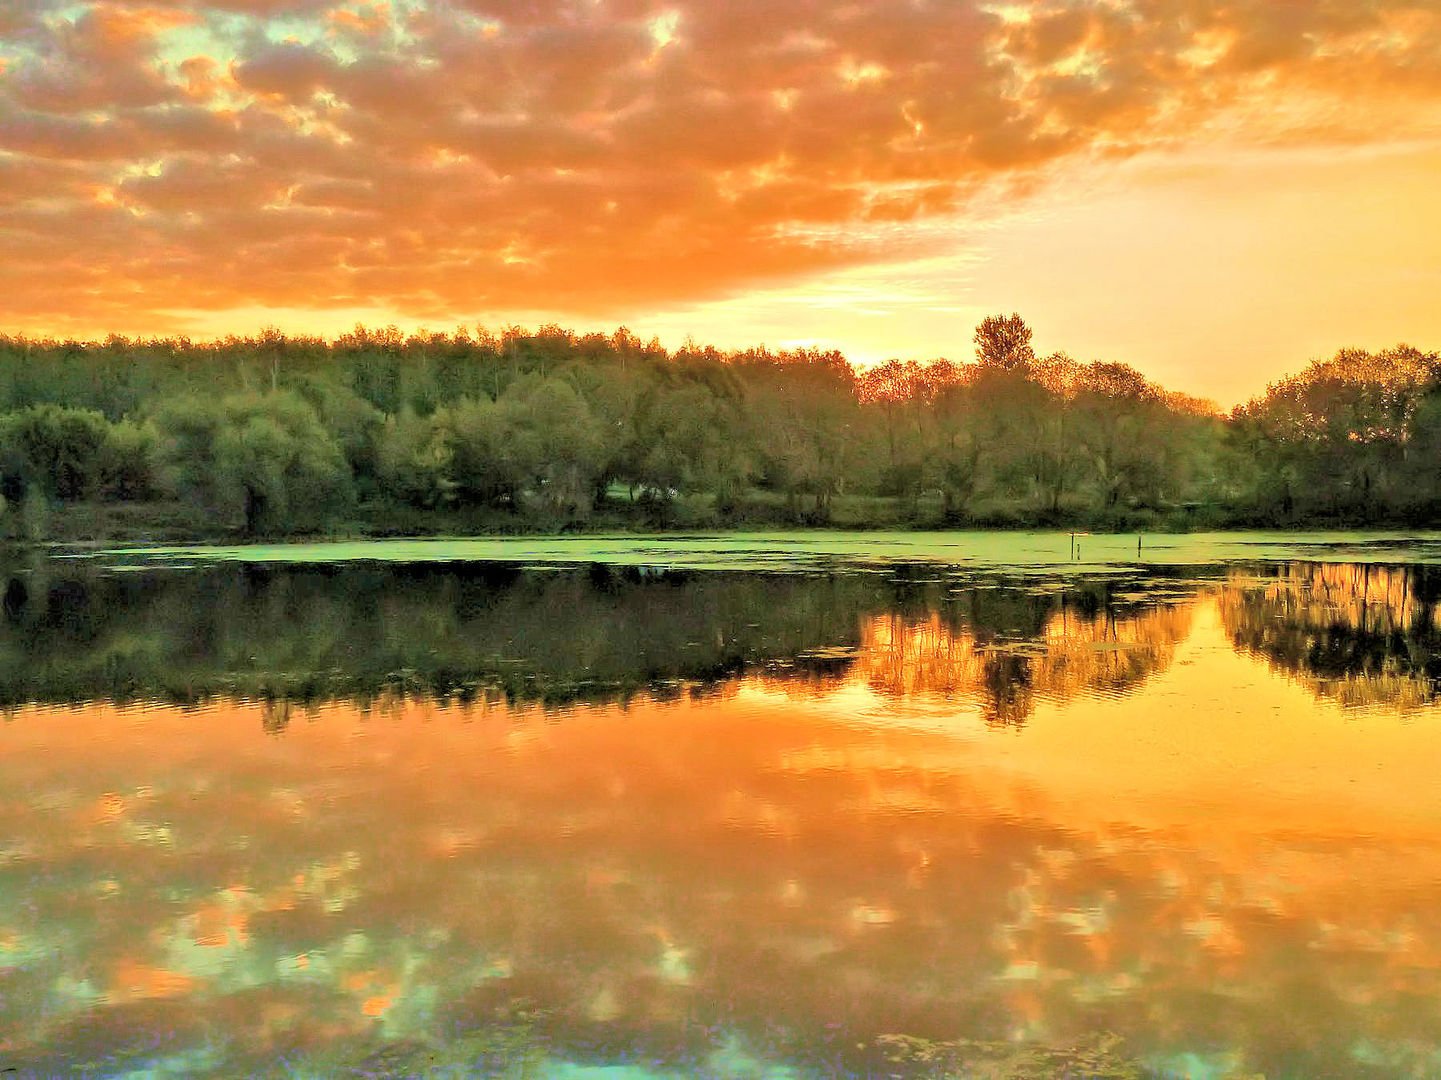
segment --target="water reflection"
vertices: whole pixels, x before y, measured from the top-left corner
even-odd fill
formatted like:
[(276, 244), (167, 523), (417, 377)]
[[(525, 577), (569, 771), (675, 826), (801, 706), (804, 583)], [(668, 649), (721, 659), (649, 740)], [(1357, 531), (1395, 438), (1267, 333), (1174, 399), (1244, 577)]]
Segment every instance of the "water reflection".
[(1255, 573), (1232, 573), (1222, 594), (1222, 612), (1227, 630), (1238, 647), (1267, 659), (1277, 669), (1300, 679), (1317, 694), (1349, 706), (1381, 705), (1410, 709), (1434, 703), (1441, 672), (1441, 578), (1434, 567), (1296, 563)]
[[(6, 731), (6, 837), (1, 907), (9, 1052), (42, 1070), (177, 1067), (228, 1075), (255, 1071), (278, 1053), (317, 1076), (380, 1054), (481, 1053), (506, 1010), (528, 1009), (531, 1038), (566, 1059), (661, 1059), (685, 1071), (728, 1051), (818, 1070), (867, 1068), (879, 1033), (1069, 1044), (1094, 1031), (1115, 1030), (1149, 1061), (1314, 1073), (1322, 1063), (1433, 1060), (1441, 983), (1441, 855), (1434, 788), (1416, 788), (1404, 813), (1373, 788), (1342, 803), (1344, 773), (1311, 784), (1320, 811), (1238, 778), (1225, 749), (1193, 757), (1180, 772), (1157, 745), (1139, 755), (1164, 771), (1154, 782), (1137, 773), (1133, 738), (1186, 688), (1155, 686), (1126, 699), (1094, 702), (1125, 730), (1108, 732), (1059, 704), (1027, 729), (1036, 756), (1017, 764), (983, 727), (869, 726), (754, 684), (717, 699), (581, 708), (556, 724), (545, 712), (498, 705), (448, 709), (398, 701), (365, 717), (346, 706), (324, 706), (276, 739), (259, 736), (255, 705), (176, 711), (26, 709)], [(1290, 731), (1271, 750), (1335, 767)], [(1389, 784), (1408, 779), (1399, 743), (1380, 756)], [(1328, 749), (1343, 759), (1364, 742), (1342, 727)], [(1192, 640), (1191, 668), (1231, 657)], [(1192, 724), (1215, 703), (1202, 698), (1174, 724)], [(1090, 759), (1079, 776), (1070, 762), (1083, 744)]]
[(933, 694), (971, 697), (995, 724), (1023, 724), (1039, 699), (1126, 692), (1168, 665), (1198, 602), (1216, 594), (1232, 642), (1342, 704), (1414, 708), (1434, 702), (1441, 667), (1441, 581), (1434, 568), (1304, 564), (1251, 567), (1208, 578), (1136, 577), (1101, 580), (1025, 580), (920, 568), (877, 574), (796, 575), (645, 571), (641, 568), (535, 571), (506, 566), (243, 568), (112, 573), (52, 563), (7, 575), (0, 633), (0, 706), (30, 702), (163, 701), (194, 705), (216, 696), (272, 699), (268, 728), (285, 727), (292, 702), (375, 699), (396, 694), (563, 705), (693, 693), (759, 672), (802, 695), (848, 681), (859, 668), (874, 688), (900, 695)]
[(802, 575), (656, 572), (609, 567), (543, 572), (508, 566), (285, 568), (259, 566), (100, 574), (84, 564), (48, 564), (9, 576), (0, 642), (0, 704), (158, 701), (192, 705), (217, 697), (270, 699), (266, 730), (283, 729), (295, 704), (346, 698), (363, 704), (397, 694), (461, 701), (489, 700), (556, 705), (697, 693), (758, 672), (801, 693), (845, 681), (860, 666), (871, 683), (896, 693), (936, 693), (976, 698), (994, 723), (1022, 724), (1037, 698), (1124, 691), (1165, 665), (1197, 588), (1159, 581), (1022, 582), (939, 574), (923, 567), (877, 574)]
[(1147, 676), (1167, 666), (1190, 625), (1190, 607), (1159, 603), (1124, 616), (1112, 608), (1088, 613), (1084, 604), (1078, 609), (1062, 599), (1030, 636), (1014, 638), (997, 637), (976, 619), (950, 618), (938, 611), (920, 620), (897, 613), (875, 616), (864, 624), (857, 659), (860, 672), (869, 687), (883, 694), (906, 696), (922, 693), (979, 699), (987, 722), (1020, 725), (1032, 711), (1037, 695), (1062, 700), (1084, 693), (1121, 694), (1139, 685)]
[[(1429, 582), (1411, 575), (1356, 577), (1295, 567), (1213, 579), (1014, 584), (923, 575), (753, 579), (427, 571), (397, 590), (390, 572), (37, 578), (6, 612), (0, 668), (10, 692), (164, 687), (209, 696), (199, 707), (22, 704), (0, 730), (0, 1062), (48, 1074), (309, 1075), (482, 1074), (529, 1060), (543, 1076), (575, 1061), (670, 1075), (925, 1075), (924, 1055), (977, 1064), (1117, 1033), (1119, 1054), (1167, 1075), (1425, 1076), (1441, 1073), (1441, 729), (1380, 710), (1347, 713), (1316, 697), (1314, 655), (1241, 634), (1291, 620), (1318, 641), (1397, 639), (1422, 657), (1432, 623)], [(226, 689), (301, 681), (362, 698), (230, 699)], [(531, 677), (492, 684), (502, 643)], [(588, 663), (596, 682), (560, 709), (560, 688)], [(930, 1041), (899, 1064), (893, 1033)], [(442, 704), (435, 687), (476, 684)]]
[(1204, 577), (1145, 576), (1025, 581), (917, 567), (876, 574), (799, 575), (648, 571), (633, 567), (538, 571), (503, 565), (301, 567), (258, 566), (120, 573), (52, 562), (6, 574), (0, 636), (0, 704), (158, 701), (194, 705), (216, 697), (270, 699), (266, 730), (283, 729), (295, 704), (343, 698), (364, 704), (397, 694), (461, 701), (496, 700), (562, 705), (700, 693), (757, 672), (803, 696), (863, 674), (869, 686), (895, 695), (934, 694), (973, 699), (993, 724), (1022, 725), (1040, 700), (1127, 692), (1167, 666), (1199, 603), (1216, 594), (1230, 639), (1327, 698), (1348, 705), (1424, 706), (1434, 701), (1441, 672), (1441, 579), (1434, 568), (1297, 563), (1239, 569)]

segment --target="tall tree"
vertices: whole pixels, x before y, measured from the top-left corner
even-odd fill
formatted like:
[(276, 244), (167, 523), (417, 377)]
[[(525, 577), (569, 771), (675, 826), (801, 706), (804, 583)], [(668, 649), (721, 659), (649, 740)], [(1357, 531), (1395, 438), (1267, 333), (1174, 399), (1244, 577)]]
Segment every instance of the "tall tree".
[(985, 317), (975, 330), (974, 341), (977, 361), (984, 366), (1019, 372), (1028, 371), (1036, 358), (1032, 343), (1033, 331), (1017, 313), (1008, 316), (994, 315)]

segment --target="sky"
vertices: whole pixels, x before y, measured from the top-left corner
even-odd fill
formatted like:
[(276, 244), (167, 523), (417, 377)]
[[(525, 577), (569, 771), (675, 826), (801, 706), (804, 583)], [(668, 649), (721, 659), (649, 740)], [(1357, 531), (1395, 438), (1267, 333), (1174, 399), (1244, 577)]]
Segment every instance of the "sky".
[(1035, 329), (1038, 349), (1128, 363), (1169, 387), (1232, 404), (1339, 347), (1441, 346), (1441, 4), (1434, 0), (852, 0), (93, 0), (0, 0), (0, 331), (61, 336), (252, 333), (265, 326), (330, 336), (361, 322), (406, 328), (556, 323), (584, 331), (624, 326), (667, 343), (838, 347), (856, 362), (969, 357), (973, 327), (986, 313), (1019, 311)]

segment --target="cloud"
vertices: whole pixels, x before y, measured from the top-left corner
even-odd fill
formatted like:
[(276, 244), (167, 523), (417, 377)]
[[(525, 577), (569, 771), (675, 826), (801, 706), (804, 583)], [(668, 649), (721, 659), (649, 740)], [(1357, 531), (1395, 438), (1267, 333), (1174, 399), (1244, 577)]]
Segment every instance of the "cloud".
[(44, 0), (0, 24), (0, 238), (9, 256), (0, 278), (0, 318), (29, 325), (165, 322), (169, 310), (266, 304), (323, 309), (369, 303), (405, 314), (547, 309), (607, 318), (926, 251), (940, 223), (964, 217), (981, 196), (1025, 192), (1115, 159), (1207, 141), (1236, 146), (1432, 137), (1441, 102), (1441, 12), (1415, 0), (1129, 0), (1010, 3), (782, 0), (577, 0), (546, 4), (507, 0), (93, 1), (82, 8)]
[(268, 44), (248, 55), (232, 69), (232, 78), (242, 90), (301, 103), (308, 101), (313, 94), (335, 80), (338, 64), (334, 59), (319, 49), (290, 42)]

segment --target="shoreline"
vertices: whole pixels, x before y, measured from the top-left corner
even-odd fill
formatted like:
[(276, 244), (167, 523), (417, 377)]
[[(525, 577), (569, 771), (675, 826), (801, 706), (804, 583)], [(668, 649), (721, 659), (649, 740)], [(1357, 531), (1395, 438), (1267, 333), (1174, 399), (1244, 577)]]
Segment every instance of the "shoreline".
[(361, 505), (349, 516), (320, 529), (248, 533), (236, 525), (220, 525), (200, 508), (184, 503), (81, 503), (52, 507), (37, 526), (22, 530), (12, 525), (0, 544), (9, 549), (91, 548), (124, 546), (297, 544), (428, 540), (539, 539), (628, 537), (638, 539), (683, 535), (719, 536), (764, 533), (805, 533), (820, 536), (853, 533), (889, 534), (1071, 532), (1113, 536), (1178, 536), (1199, 533), (1272, 532), (1292, 533), (1427, 532), (1441, 527), (1441, 521), (1392, 519), (1370, 521), (1316, 516), (1286, 521), (1209, 506), (1198, 511), (1137, 509), (1099, 516), (1048, 514), (1012, 506), (959, 518), (926, 511), (906, 513), (907, 508), (884, 499), (868, 497), (838, 501), (829, 521), (800, 519), (758, 502), (747, 512), (723, 515), (692, 499), (654, 512), (631, 507), (606, 507), (585, 518), (548, 518), (479, 509), (416, 510), (386, 505)]

